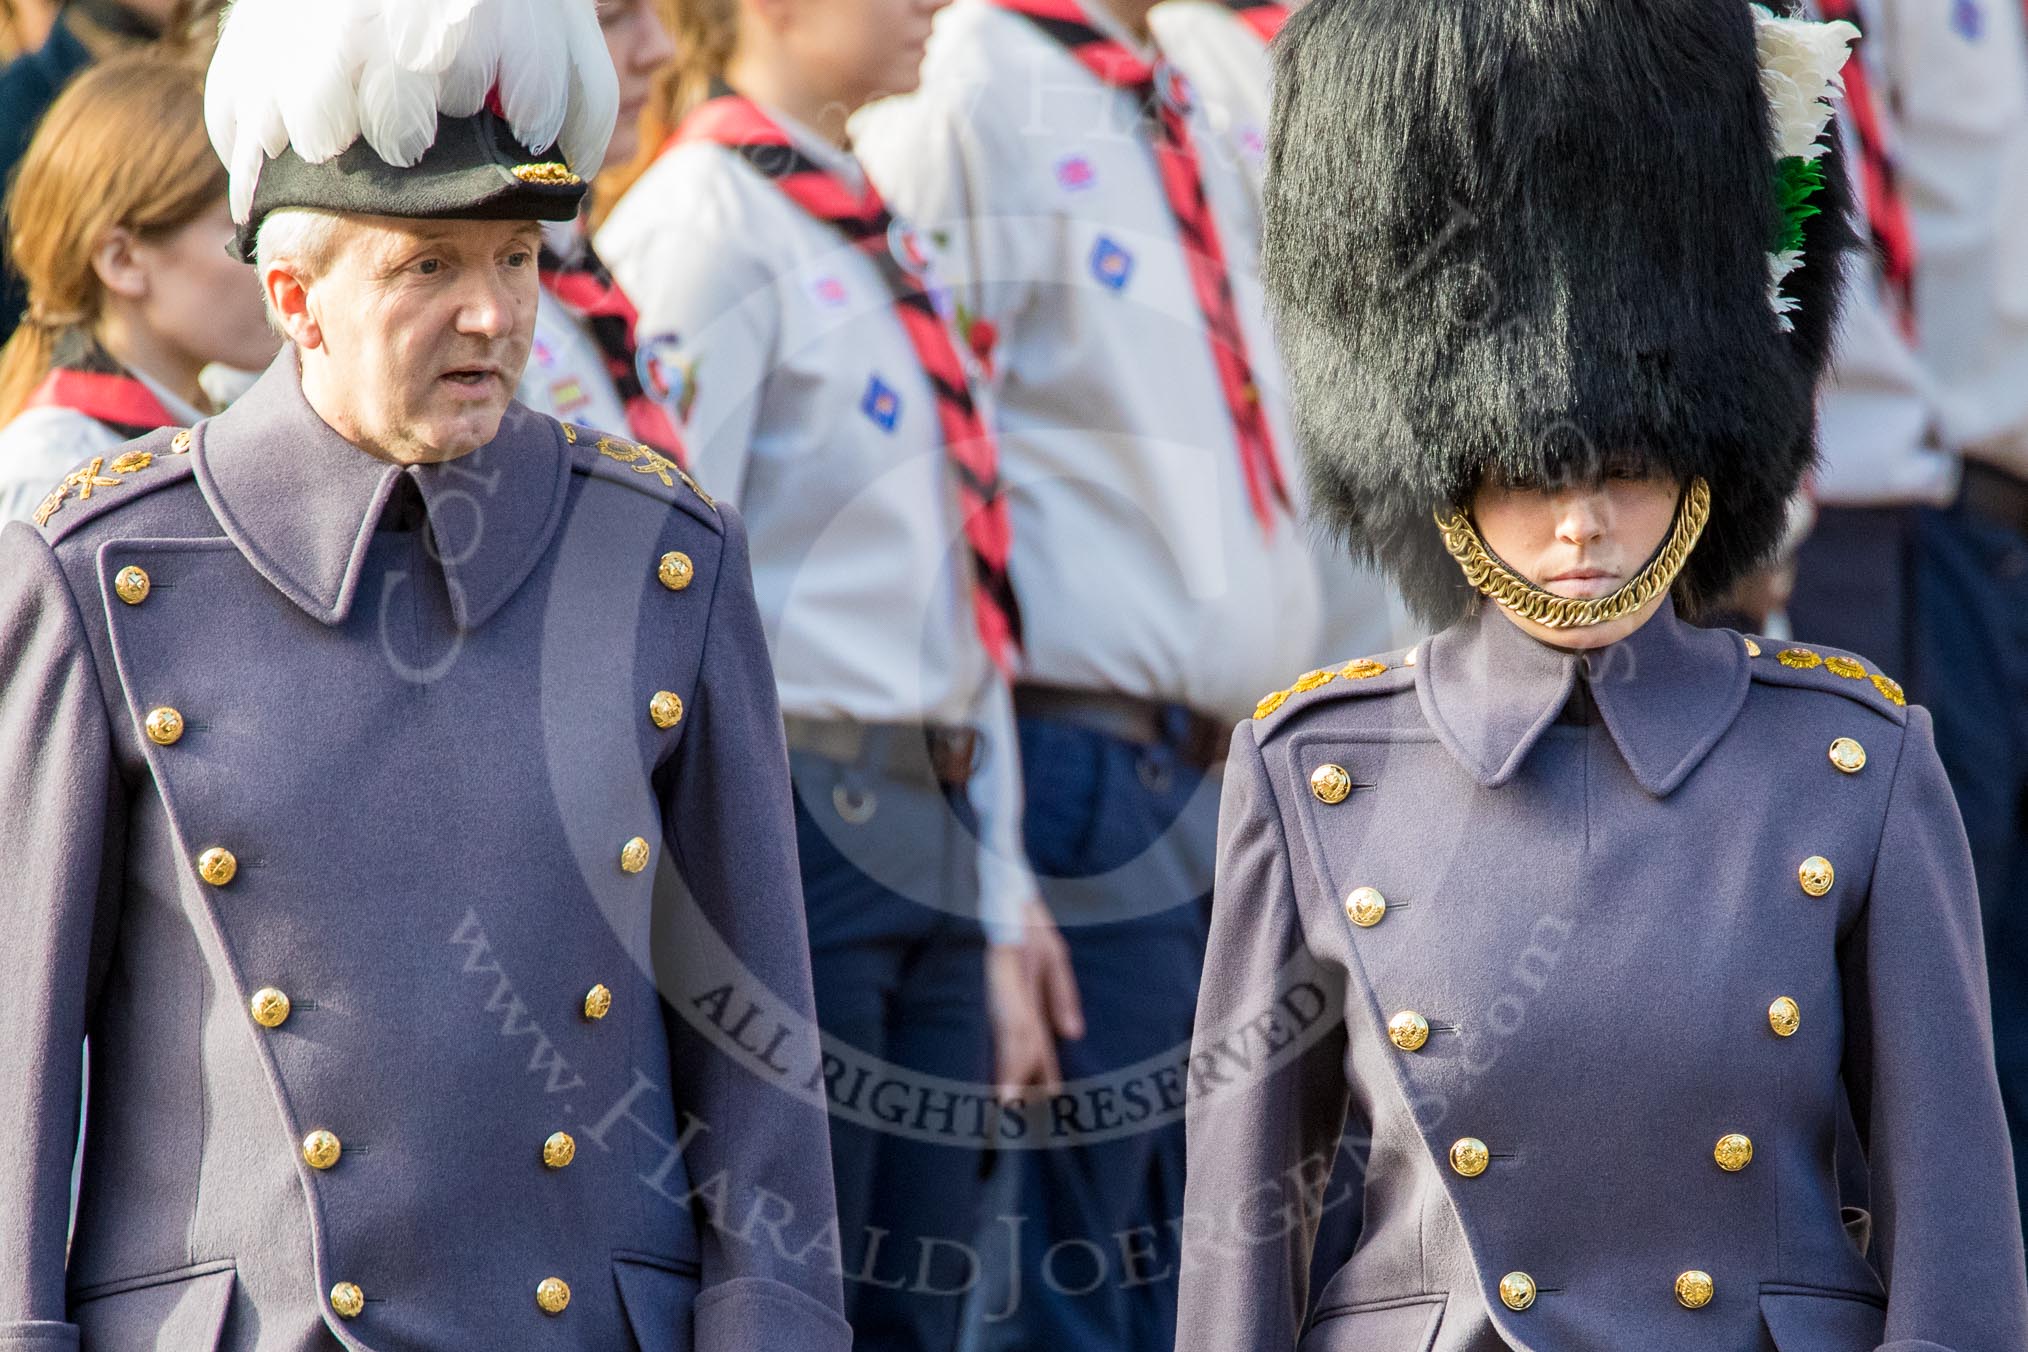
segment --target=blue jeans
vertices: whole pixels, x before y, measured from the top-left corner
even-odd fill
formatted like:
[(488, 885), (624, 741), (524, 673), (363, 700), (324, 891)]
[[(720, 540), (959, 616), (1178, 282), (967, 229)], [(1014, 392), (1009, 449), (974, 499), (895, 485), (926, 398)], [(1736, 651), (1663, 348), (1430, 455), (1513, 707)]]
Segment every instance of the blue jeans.
[(846, 1305), (856, 1348), (873, 1352), (954, 1352), (965, 1302), (981, 1277), (976, 1247), (990, 1127), (991, 1035), (985, 984), (985, 936), (977, 914), (976, 819), (963, 793), (861, 771), (799, 753), (792, 756), (797, 829), (819, 1023), (825, 1040)]
[(1164, 747), (1142, 747), (1067, 722), (1024, 717), (1020, 729), (1027, 792), (1026, 837), (1028, 855), (1068, 945), (1083, 1002), (1086, 1036), (1058, 1047), (1068, 1094), (1027, 1110), (1023, 1148), (1005, 1151), (1011, 1177), (993, 1222), (1002, 1250), (974, 1332), (979, 1352), (1141, 1352), (1174, 1346), (1177, 1285), (1177, 1229), (1183, 1202), (1184, 1146), (1179, 1084), (1154, 1067), (1182, 1066), (1187, 1055), (1203, 959), (1215, 847), (1217, 781)]

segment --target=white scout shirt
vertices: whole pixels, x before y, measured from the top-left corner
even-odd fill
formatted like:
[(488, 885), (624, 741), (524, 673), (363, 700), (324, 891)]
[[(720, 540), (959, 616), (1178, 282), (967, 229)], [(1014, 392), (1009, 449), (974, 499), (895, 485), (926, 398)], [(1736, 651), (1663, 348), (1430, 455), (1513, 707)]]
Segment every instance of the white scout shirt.
[(1272, 99), (1272, 62), (1261, 36), (1233, 10), (1218, 0), (1163, 0), (1151, 10), (1148, 20), (1160, 50), (1185, 73), (1223, 150), (1246, 177), (1257, 198), (1265, 171)]
[[(1273, 66), (1267, 45), (1253, 27), (1220, 0), (1164, 0), (1152, 10), (1148, 18), (1160, 49), (1184, 72), (1234, 169), (1245, 177), (1258, 209), (1265, 173), (1272, 102)], [(1338, 540), (1314, 531), (1312, 550), (1319, 573), (1319, 636), (1315, 666), (1335, 666), (1380, 652), (1411, 646), (1427, 632), (1411, 616), (1397, 590), (1379, 570), (1354, 562)], [(1257, 273), (1257, 258), (1229, 259), (1231, 266)]]
[[(755, 584), (786, 714), (870, 723), (964, 725), (981, 732), (985, 750), (972, 790), (980, 818), (982, 908), (995, 941), (1020, 940), (1020, 908), (1036, 891), (1022, 852), (1018, 750), (1009, 689), (977, 636), (960, 508), (932, 387), (875, 264), (729, 149), (698, 141), (671, 147), (622, 199), (597, 237), (599, 253), (639, 311), (639, 340), (689, 387), (687, 445), (697, 479), (741, 509), (749, 531)], [(865, 181), (852, 157), (772, 111), (804, 153), (855, 186)]]
[[(53, 405), (25, 409), (0, 430), (0, 525), (17, 520), (30, 520), (40, 503), (61, 480), (88, 460), (123, 443), (127, 438), (107, 425), (76, 409)], [(167, 412), (182, 425), (191, 425), (206, 415), (145, 374), (133, 372)]]
[(1944, 444), (2028, 478), (2028, 220), (2028, 64), (2024, 64), (2024, 15), (2019, 0), (1893, 0), (1872, 5), (1892, 93), (1890, 124), (1899, 129), (1899, 170), (1917, 239), (1916, 290), (1919, 349), (1941, 392)]
[[(1823, 462), (1814, 483), (1816, 500), (1835, 507), (1949, 502), (1957, 492), (1959, 451), (1982, 456), (2021, 475), (2028, 470), (2028, 307), (2028, 245), (2019, 224), (2028, 208), (2028, 70), (2023, 70), (2021, 16), (2010, 0), (1861, 0), (1861, 17), (1868, 36), (1861, 49), (1876, 90), (1876, 111), (1889, 137), (1916, 240), (1917, 339), (1909, 341), (1882, 292), (1877, 262), (1863, 251), (1851, 258), (1835, 364), (1820, 399)], [(1849, 116), (1840, 121), (1858, 204), (1856, 225), (1865, 238), (1864, 183), (1858, 139)]]
[[(579, 319), (544, 286), (540, 295), (530, 356), (516, 395), (525, 406), (557, 419), (621, 436), (629, 434), (626, 408), (608, 372), (604, 353)], [(556, 253), (567, 258), (583, 245), (578, 222), (547, 223), (544, 228), (545, 243)]]
[[(961, 303), (998, 330), (994, 370), (1013, 521), (1013, 581), (1025, 604), (1028, 658), (1025, 680), (1185, 704), (1206, 715), (1236, 718), (1316, 653), (1316, 581), (1305, 522), (1280, 511), (1270, 536), (1254, 517), (1216, 367), (1173, 218), (1130, 93), (1107, 86), (1028, 20), (978, 0), (960, 0), (939, 16), (919, 93), (868, 108), (854, 126), (860, 153), (886, 199), (945, 245), (944, 267)], [(1301, 489), (1281, 375), (1253, 270), (1260, 225), (1246, 178), (1220, 153), (1200, 105), (1192, 114), (1207, 196), (1217, 220), (1282, 469), (1294, 495)], [(1136, 46), (1100, 13), (1091, 22)]]

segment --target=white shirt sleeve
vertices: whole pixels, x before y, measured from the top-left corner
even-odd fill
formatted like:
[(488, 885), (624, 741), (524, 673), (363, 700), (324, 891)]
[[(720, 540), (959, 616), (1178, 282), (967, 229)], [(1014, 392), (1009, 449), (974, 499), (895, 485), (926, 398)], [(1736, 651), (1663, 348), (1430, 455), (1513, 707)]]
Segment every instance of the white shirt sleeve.
[(666, 359), (681, 362), (692, 398), (684, 433), (693, 472), (714, 494), (739, 502), (779, 332), (779, 301), (766, 239), (754, 238), (752, 221), (744, 219), (727, 176), (737, 169), (716, 146), (695, 145), (673, 149), (624, 196), (596, 238), (597, 251), (638, 311), (637, 346), (661, 345)]
[(973, 782), (973, 802), (980, 820), (978, 857), (981, 916), (991, 944), (1019, 944), (1024, 940), (1023, 910), (1040, 893), (1026, 858), (1023, 825), (1024, 788), (1021, 771), (1018, 738), (1010, 687), (997, 676), (983, 688), (974, 719), (983, 736), (984, 753)]

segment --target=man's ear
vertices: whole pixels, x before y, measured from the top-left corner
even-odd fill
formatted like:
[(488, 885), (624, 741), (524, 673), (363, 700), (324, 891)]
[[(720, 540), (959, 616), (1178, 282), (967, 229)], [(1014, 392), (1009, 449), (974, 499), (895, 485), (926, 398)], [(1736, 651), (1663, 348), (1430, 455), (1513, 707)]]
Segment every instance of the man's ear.
[(262, 281), (270, 312), (284, 332), (299, 349), (313, 350), (322, 346), (321, 328), (311, 312), (309, 301), (309, 285), (286, 263), (278, 262), (269, 266), (263, 274)]
[(137, 238), (130, 230), (119, 226), (108, 228), (91, 254), (91, 265), (101, 284), (109, 294), (128, 300), (144, 300), (151, 286), (147, 267), (141, 262), (136, 253)]

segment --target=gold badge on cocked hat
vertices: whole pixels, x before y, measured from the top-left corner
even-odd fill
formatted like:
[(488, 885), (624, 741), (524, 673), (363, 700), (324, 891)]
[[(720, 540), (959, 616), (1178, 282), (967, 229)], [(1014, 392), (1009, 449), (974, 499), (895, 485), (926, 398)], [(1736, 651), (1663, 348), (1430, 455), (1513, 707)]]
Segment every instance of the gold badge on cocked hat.
[(514, 166), (510, 171), (521, 182), (542, 186), (576, 187), (583, 185), (583, 179), (561, 162), (540, 162)]

